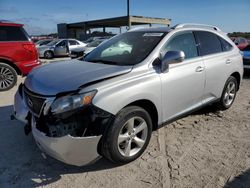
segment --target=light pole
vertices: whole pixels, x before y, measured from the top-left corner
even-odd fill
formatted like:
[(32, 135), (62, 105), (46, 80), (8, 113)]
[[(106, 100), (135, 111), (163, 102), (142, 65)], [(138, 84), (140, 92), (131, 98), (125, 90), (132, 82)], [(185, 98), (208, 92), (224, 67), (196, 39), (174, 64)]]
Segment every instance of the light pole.
[(131, 27), (130, 16), (130, 0), (127, 0), (127, 10), (128, 24), (128, 29), (129, 31)]

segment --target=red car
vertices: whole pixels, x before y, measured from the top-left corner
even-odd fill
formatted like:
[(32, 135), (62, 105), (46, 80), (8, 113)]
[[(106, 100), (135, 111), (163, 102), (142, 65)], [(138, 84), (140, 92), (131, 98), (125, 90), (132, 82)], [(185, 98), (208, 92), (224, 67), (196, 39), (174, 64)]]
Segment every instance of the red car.
[(240, 50), (242, 50), (249, 45), (249, 44), (248, 40), (242, 37), (238, 37), (234, 39), (234, 42)]
[(23, 24), (19, 24), (0, 21), (0, 91), (5, 91), (11, 89), (16, 84), (17, 80), (17, 75), (27, 75), (32, 69), (40, 64), (38, 57), (38, 53), (34, 44), (30, 39), (28, 35), (23, 28)]

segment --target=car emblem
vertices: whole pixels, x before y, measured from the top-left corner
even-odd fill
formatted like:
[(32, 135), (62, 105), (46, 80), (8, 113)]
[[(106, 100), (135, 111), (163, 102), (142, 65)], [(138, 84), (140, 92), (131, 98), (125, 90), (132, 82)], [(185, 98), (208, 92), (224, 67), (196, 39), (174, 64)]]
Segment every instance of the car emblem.
[(28, 103), (29, 107), (33, 108), (31, 107), (33, 107), (33, 103), (29, 97), (28, 99)]

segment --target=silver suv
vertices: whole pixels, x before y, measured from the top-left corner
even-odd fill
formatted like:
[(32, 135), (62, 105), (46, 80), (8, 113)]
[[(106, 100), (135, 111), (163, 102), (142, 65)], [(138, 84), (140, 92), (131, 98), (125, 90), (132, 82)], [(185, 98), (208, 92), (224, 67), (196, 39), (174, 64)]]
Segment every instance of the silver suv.
[[(147, 147), (153, 130), (155, 130), (165, 123), (172, 121), (203, 106), (213, 103), (223, 110), (230, 108), (233, 103), (241, 82), (243, 71), (242, 57), (237, 47), (227, 36), (216, 27), (201, 25), (182, 24), (172, 28), (151, 28), (134, 30), (114, 37), (98, 47), (81, 60), (75, 60), (68, 62), (59, 62), (42, 66), (33, 70), (27, 77), (24, 84), (20, 85), (15, 97), (15, 117), (26, 123), (25, 132), (31, 131), (39, 148), (47, 154), (59, 160), (69, 164), (81, 166), (94, 161), (101, 155), (116, 163), (127, 163), (139, 157)], [(113, 53), (106, 53), (112, 48)]]

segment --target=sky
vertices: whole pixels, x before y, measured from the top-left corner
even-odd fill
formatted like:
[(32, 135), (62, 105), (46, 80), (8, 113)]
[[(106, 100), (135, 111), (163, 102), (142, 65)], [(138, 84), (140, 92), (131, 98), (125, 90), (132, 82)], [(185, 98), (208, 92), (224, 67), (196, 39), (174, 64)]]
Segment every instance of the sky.
[[(57, 32), (57, 23), (67, 23), (106, 18), (121, 16), (125, 16), (127, 14), (126, 5), (127, 0), (47, 0), (0, 0), (0, 20), (10, 20), (16, 22), (25, 24), (25, 28), (30, 35), (47, 34)], [(250, 24), (248, 19), (250, 19), (250, 0), (130, 0), (130, 14), (133, 15), (155, 17), (169, 18), (172, 19), (172, 25), (180, 23), (197, 23), (208, 24), (217, 26), (226, 32), (232, 32), (237, 31), (246, 32), (250, 32)]]

